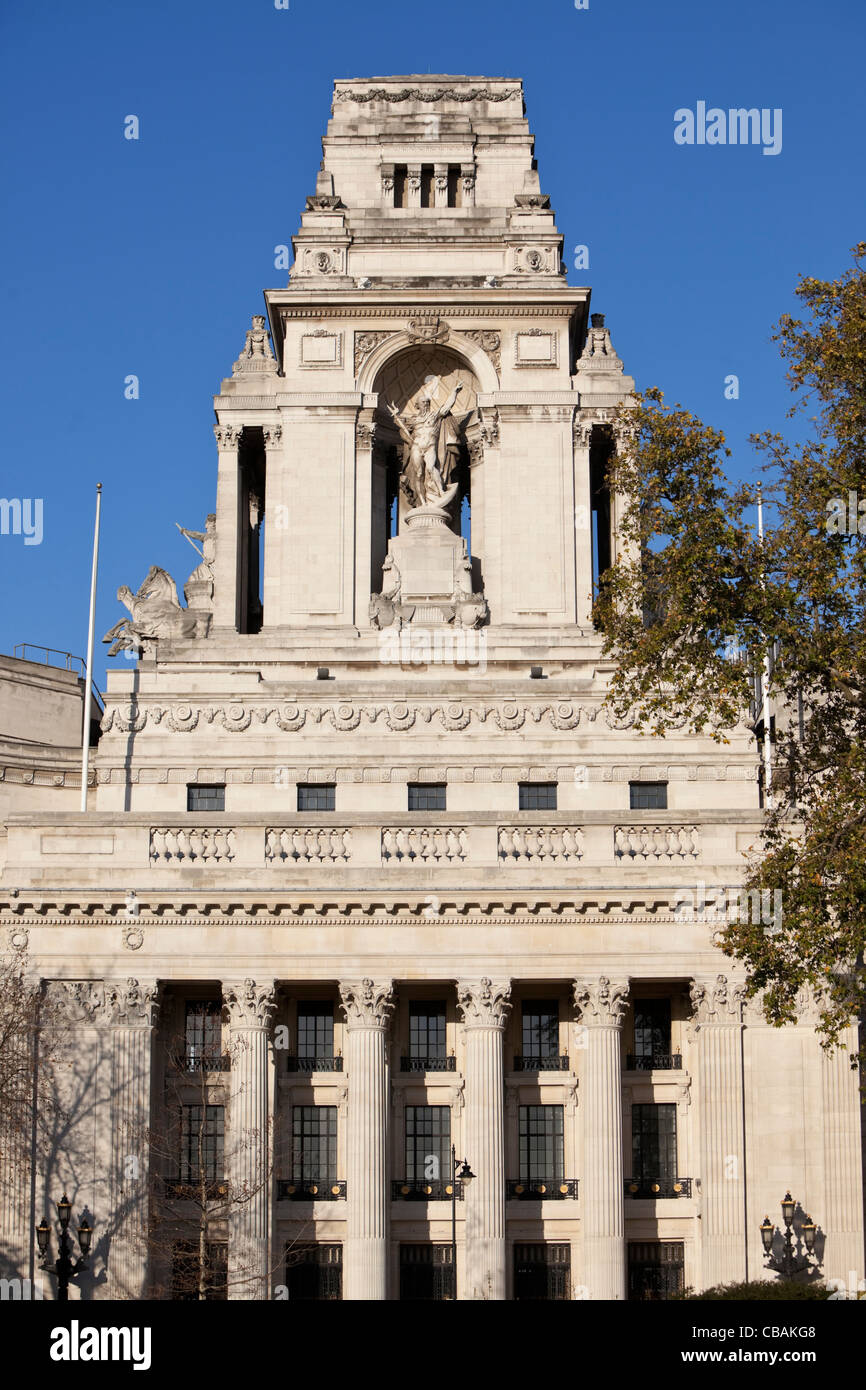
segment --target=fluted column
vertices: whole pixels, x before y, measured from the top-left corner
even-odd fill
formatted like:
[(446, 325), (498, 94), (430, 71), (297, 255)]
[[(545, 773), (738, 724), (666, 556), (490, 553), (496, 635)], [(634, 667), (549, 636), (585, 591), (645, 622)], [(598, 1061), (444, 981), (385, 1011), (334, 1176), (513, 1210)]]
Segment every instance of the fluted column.
[(702, 1288), (746, 1279), (745, 1168), (743, 1101), (742, 1019), (744, 989), (720, 974), (711, 980), (693, 980), (690, 989), (696, 1035), (698, 1108), (700, 1141)]
[(580, 1191), (583, 1234), (583, 1268), (581, 1279), (591, 1301), (626, 1299), (621, 1071), (621, 1031), (629, 986), (628, 980), (611, 981), (605, 976), (578, 980), (574, 984), (574, 1000), (586, 1031), (580, 1079), (583, 1123), (583, 1168)]
[(108, 1266), (110, 1298), (142, 1300), (148, 1293), (148, 1247), (149, 1135), (151, 1113), (153, 1039), (159, 1011), (160, 984), (155, 979), (142, 983), (130, 977), (121, 984), (107, 984), (105, 993), (107, 1016), (111, 1029), (111, 1101), (110, 1213), (111, 1239)]
[(231, 1202), (229, 1225), (229, 1297), (236, 1300), (256, 1300), (269, 1298), (270, 1272), (269, 1256), (272, 1171), (272, 1138), (268, 1099), (269, 1030), (276, 1005), (274, 982), (260, 984), (248, 978), (241, 983), (222, 982), (223, 999), (229, 1014), (231, 1077), (226, 1156)]
[(851, 1026), (840, 1034), (841, 1047), (829, 1052), (821, 1048), (821, 1064), (825, 1197), (825, 1211), (812, 1214), (827, 1234), (823, 1272), (825, 1277), (844, 1281), (846, 1289), (856, 1291), (864, 1275), (860, 1105), (858, 1073), (851, 1068), (851, 1060), (858, 1052), (857, 1027)]
[(387, 1165), (388, 1105), (387, 1032), (393, 1005), (392, 981), (373, 981), (367, 978), (357, 982), (340, 982), (339, 987), (347, 1024), (346, 1054), (349, 1089), (347, 1177), (348, 1222), (346, 1248), (344, 1252), (344, 1300), (383, 1300), (387, 1299), (388, 1231), (388, 1169)]
[(465, 1156), (476, 1176), (465, 1191), (465, 1256), (464, 1297), (471, 1300), (504, 1300), (508, 1294), (506, 1273), (503, 1034), (510, 1006), (511, 981), (483, 979), (457, 982), (457, 1000), (463, 1015), (465, 1058), (465, 1109), (464, 1116)]

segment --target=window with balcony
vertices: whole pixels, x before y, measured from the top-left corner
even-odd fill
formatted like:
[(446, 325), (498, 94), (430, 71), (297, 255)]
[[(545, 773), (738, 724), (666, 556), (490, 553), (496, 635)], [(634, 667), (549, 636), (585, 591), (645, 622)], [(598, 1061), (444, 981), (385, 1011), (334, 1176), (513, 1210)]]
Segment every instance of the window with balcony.
[(419, 783), (408, 785), (408, 810), (418, 812), (444, 812), (446, 808), (446, 783)]
[[(451, 1119), (450, 1106), (407, 1106), (405, 1112), (405, 1181), (401, 1186), (401, 1196), (422, 1195), (435, 1200), (450, 1195), (451, 1173)], [(409, 1193), (402, 1193), (402, 1187), (408, 1187)]]
[(225, 812), (225, 785), (219, 784), (187, 784), (187, 812)]
[(333, 812), (335, 808), (335, 784), (297, 784), (297, 811), (302, 812)]
[(453, 1070), (455, 1059), (446, 1055), (446, 1006), (444, 1001), (409, 1001), (409, 1054), (401, 1059), (401, 1071), (416, 1072)]
[(559, 1055), (559, 1005), (557, 1000), (525, 1000), (522, 1006), (522, 1024), (521, 1053), (514, 1057), (514, 1070), (519, 1071), (568, 1070), (568, 1057)]
[(182, 1184), (199, 1184), (203, 1180), (209, 1184), (220, 1182), (224, 1176), (224, 1107), (219, 1105), (185, 1104), (181, 1108), (181, 1143), (179, 1179)]
[(564, 1175), (564, 1114), (562, 1105), (527, 1105), (519, 1108), (519, 1160), (520, 1182), (524, 1185), (542, 1184), (546, 1185), (561, 1181)]
[(664, 810), (668, 809), (667, 793), (668, 789), (667, 783), (661, 782), (629, 782), (630, 810)]
[(292, 1182), (298, 1191), (317, 1189), (314, 1195), (327, 1191), (337, 1184), (337, 1106), (292, 1106), (293, 1139), (292, 1152)]
[(443, 1244), (400, 1244), (400, 1291), (399, 1296), (401, 1301), (445, 1301), (454, 1299), (454, 1270), (452, 1260), (452, 1246)]
[(228, 1058), (222, 1058), (222, 1001), (218, 999), (188, 1000), (185, 1006), (184, 1052), (179, 1061), (184, 1071), (191, 1072), (206, 1070), (226, 1070), (228, 1065)]
[(632, 1109), (632, 1177), (628, 1187), (630, 1195), (651, 1197), (683, 1195), (677, 1176), (677, 1129), (676, 1122), (677, 1108), (675, 1104), (633, 1104)]
[(630, 1242), (628, 1246), (628, 1301), (663, 1301), (681, 1292), (684, 1285), (684, 1246), (682, 1242), (664, 1241)]
[(570, 1246), (566, 1244), (514, 1244), (514, 1300), (565, 1301), (571, 1298), (570, 1277)]
[(297, 1053), (288, 1058), (288, 1070), (306, 1073), (317, 1071), (337, 1071), (342, 1069), (342, 1058), (334, 1057), (334, 1010), (332, 1001), (299, 1001), (297, 1016)]
[(634, 1010), (634, 1051), (627, 1056), (627, 1068), (631, 1070), (663, 1070), (680, 1069), (682, 1064), (681, 1056), (671, 1054), (671, 1004), (668, 998), (635, 999)]
[(172, 1247), (171, 1280), (171, 1299), (179, 1301), (215, 1301), (228, 1300), (228, 1245), (224, 1242), (206, 1242), (204, 1266), (202, 1269), (199, 1242), (191, 1240), (176, 1241)]
[(289, 1244), (286, 1248), (286, 1282), (289, 1301), (340, 1301), (342, 1297), (342, 1245), (317, 1243), (295, 1245)]
[(519, 810), (524, 811), (557, 810), (557, 784), (552, 782), (519, 783)]

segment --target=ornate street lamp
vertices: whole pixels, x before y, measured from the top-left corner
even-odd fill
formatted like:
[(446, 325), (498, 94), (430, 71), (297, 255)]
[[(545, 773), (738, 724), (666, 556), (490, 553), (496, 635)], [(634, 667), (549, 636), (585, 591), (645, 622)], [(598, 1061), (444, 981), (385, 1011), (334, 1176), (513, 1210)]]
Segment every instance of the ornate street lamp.
[(86, 1257), (90, 1249), (93, 1230), (84, 1220), (76, 1230), (81, 1254), (77, 1259), (72, 1259), (72, 1245), (68, 1230), (71, 1215), (72, 1205), (65, 1192), (57, 1205), (58, 1220), (60, 1228), (59, 1253), (57, 1260), (52, 1263), (47, 1258), (51, 1232), (51, 1228), (45, 1216), (36, 1229), (36, 1236), (39, 1253), (42, 1258), (40, 1268), (56, 1276), (58, 1281), (58, 1301), (68, 1301), (69, 1281), (87, 1268)]
[[(795, 1226), (794, 1220), (797, 1203), (788, 1190), (781, 1204), (784, 1227), (784, 1246), (782, 1255), (774, 1256), (772, 1252), (777, 1229), (766, 1215), (760, 1229), (763, 1247), (768, 1259), (767, 1266), (788, 1277), (810, 1270), (812, 1266), (811, 1256), (814, 1250), (817, 1227), (810, 1215), (806, 1214), (806, 1219)], [(807, 1253), (804, 1257), (795, 1253), (795, 1238), (798, 1246), (801, 1239)]]
[(452, 1265), (453, 1299), (457, 1299), (457, 1256), (456, 1223), (457, 1182), (460, 1181), (464, 1190), (475, 1176), (465, 1158), (458, 1172), (455, 1146), (451, 1145), (451, 1198), (452, 1220)]

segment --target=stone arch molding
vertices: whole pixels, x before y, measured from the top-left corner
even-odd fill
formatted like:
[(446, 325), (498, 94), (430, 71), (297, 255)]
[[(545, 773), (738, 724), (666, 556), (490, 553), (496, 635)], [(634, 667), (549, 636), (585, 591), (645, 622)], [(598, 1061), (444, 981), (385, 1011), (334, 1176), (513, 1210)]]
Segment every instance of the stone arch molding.
[[(375, 394), (375, 382), (380, 372), (392, 358), (408, 349), (418, 347), (418, 338), (406, 330), (399, 330), (391, 334), (376, 346), (360, 365), (357, 380), (357, 389), (364, 394)], [(496, 393), (499, 389), (498, 376), (490, 358), (483, 348), (463, 334), (449, 327), (447, 341), (438, 344), (453, 351), (475, 375), (478, 383), (478, 393)]]

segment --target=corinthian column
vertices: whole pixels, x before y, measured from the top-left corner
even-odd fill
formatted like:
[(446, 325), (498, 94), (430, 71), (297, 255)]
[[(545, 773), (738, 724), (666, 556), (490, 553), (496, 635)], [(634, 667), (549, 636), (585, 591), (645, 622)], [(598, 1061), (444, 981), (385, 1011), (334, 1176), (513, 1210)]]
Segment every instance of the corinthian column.
[(582, 1096), (584, 1173), (580, 1176), (584, 1266), (582, 1278), (592, 1300), (625, 1300), (626, 1290), (623, 1192), (624, 1186), (622, 1135), (621, 1055), (620, 1038), (629, 985), (627, 980), (612, 982), (604, 976), (574, 982), (574, 998), (585, 1033), (585, 1045), (580, 1081)]
[(746, 1279), (746, 1240), (744, 1198), (744, 1161), (742, 1027), (743, 987), (730, 984), (725, 976), (719, 975), (711, 980), (693, 980), (690, 990), (697, 1043), (697, 1080), (700, 1140), (702, 1288)]
[(393, 1009), (392, 980), (374, 982), (366, 978), (358, 982), (340, 982), (339, 987), (347, 1022), (347, 1065), (349, 1088), (347, 1176), (348, 1220), (344, 1275), (344, 1299), (349, 1300), (383, 1300), (387, 1299), (388, 1211), (387, 1133), (388, 1129), (386, 1040), (390, 1014)]
[(505, 1300), (506, 1292), (503, 1034), (510, 1005), (510, 981), (493, 981), (486, 977), (473, 981), (457, 982), (458, 1004), (463, 1014), (465, 1057), (465, 1155), (477, 1178), (465, 1190), (465, 1298), (472, 1300)]
[(229, 1297), (238, 1300), (259, 1300), (269, 1298), (270, 1193), (272, 1177), (271, 1128), (268, 1110), (268, 1044), (271, 1019), (276, 1006), (274, 982), (260, 985), (248, 978), (241, 983), (222, 983), (223, 1000), (229, 1014), (231, 1073), (227, 1165), (231, 1203), (229, 1225)]
[(149, 1135), (151, 1107), (153, 1038), (159, 1010), (160, 983), (129, 978), (122, 984), (106, 986), (106, 1007), (111, 1030), (111, 1118), (110, 1203), (112, 1235), (108, 1265), (110, 1298), (140, 1300), (147, 1297), (148, 1251)]

